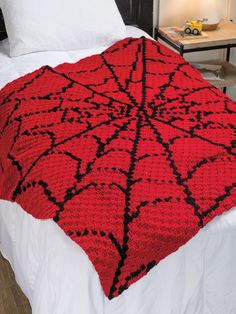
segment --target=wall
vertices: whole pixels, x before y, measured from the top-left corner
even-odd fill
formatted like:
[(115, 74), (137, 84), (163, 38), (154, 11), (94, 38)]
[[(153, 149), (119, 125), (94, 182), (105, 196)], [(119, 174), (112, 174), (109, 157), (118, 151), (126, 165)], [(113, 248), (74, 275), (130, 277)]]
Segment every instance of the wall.
[[(231, 11), (230, 17), (236, 24), (236, 2), (235, 0), (231, 0)], [(232, 49), (232, 51), (233, 52), (231, 57), (231, 61), (236, 67), (236, 48)], [(235, 101), (236, 99), (236, 87), (232, 89), (229, 92), (229, 96), (231, 96)]]
[[(187, 18), (194, 18), (196, 14), (199, 2), (200, 1), (208, 1), (206, 0), (160, 0), (160, 25), (165, 26), (177, 25), (181, 26)], [(220, 51), (212, 51), (210, 52), (204, 52), (192, 53), (188, 55), (184, 57), (190, 61), (213, 60), (222, 59), (224, 52)], [(230, 0), (216, 0), (216, 9), (220, 18), (227, 18), (228, 12), (229, 14), (227, 5)], [(236, 0), (231, 0), (231, 15), (230, 17), (236, 21)], [(236, 100), (236, 88), (229, 90), (229, 95)], [(236, 63), (236, 49), (233, 49), (232, 58), (232, 62)], [(157, 14), (154, 19), (156, 25), (157, 19)], [(156, 8), (155, 12), (157, 12), (157, 0), (155, 4)]]
[[(192, 18), (196, 17), (196, 13), (200, 2), (203, 1), (209, 1), (207, 0), (160, 0), (160, 23), (163, 25), (182, 25), (185, 19), (188, 18)], [(216, 8), (215, 8), (218, 12), (218, 13), (221, 18), (225, 18), (227, 15), (227, 4), (228, 0), (216, 0)], [(232, 1), (235, 2), (235, 0)]]

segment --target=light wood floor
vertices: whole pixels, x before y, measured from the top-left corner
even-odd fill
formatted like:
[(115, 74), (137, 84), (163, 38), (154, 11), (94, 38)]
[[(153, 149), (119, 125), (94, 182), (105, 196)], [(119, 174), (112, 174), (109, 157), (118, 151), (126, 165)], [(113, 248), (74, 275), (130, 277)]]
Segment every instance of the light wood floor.
[(15, 281), (14, 274), (11, 268), (9, 263), (3, 258), (0, 253), (0, 314), (32, 314), (31, 308), (28, 301)]

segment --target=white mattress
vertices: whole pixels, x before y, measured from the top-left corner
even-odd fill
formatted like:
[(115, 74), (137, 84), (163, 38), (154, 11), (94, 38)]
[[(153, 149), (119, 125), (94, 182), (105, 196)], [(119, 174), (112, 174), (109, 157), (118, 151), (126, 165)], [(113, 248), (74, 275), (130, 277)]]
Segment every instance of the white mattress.
[[(155, 267), (144, 277), (132, 286), (120, 296), (110, 301), (104, 296), (96, 271), (81, 248), (68, 237), (63, 232), (53, 221), (49, 220), (44, 221), (35, 219), (29, 215), (17, 204), (1, 200), (0, 205), (0, 249), (2, 253), (10, 262), (15, 273), (17, 281), (30, 301), (34, 314), (211, 314), (236, 314), (236, 207), (227, 213), (217, 218), (202, 230), (190, 241), (176, 252), (167, 257)], [(38, 53), (10, 59), (7, 55), (8, 43), (6, 39), (0, 46), (0, 88), (10, 81), (46, 64), (53, 66), (63, 62), (72, 62), (89, 55), (101, 52), (106, 47), (101, 47), (96, 49), (70, 52), (56, 52)], [(129, 26), (128, 30), (129, 36), (140, 36), (144, 33)]]

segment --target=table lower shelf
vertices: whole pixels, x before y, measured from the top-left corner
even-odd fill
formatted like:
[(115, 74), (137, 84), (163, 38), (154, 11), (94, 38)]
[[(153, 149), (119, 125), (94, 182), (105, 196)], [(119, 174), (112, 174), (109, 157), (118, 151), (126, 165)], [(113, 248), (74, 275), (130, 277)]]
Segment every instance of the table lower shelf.
[(211, 64), (222, 65), (224, 68), (225, 73), (224, 80), (208, 80), (211, 84), (220, 89), (222, 88), (229, 87), (235, 87), (236, 85), (236, 66), (235, 66), (228, 62), (216, 61), (207, 61), (205, 62), (199, 62), (202, 64)]

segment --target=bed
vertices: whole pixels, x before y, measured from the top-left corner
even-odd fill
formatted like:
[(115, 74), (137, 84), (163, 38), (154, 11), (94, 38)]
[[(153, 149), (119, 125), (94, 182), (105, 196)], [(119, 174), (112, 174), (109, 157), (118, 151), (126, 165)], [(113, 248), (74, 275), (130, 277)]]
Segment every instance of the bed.
[[(191, 240), (175, 252), (164, 259), (145, 276), (132, 285), (118, 297), (109, 300), (104, 294), (98, 275), (88, 257), (82, 248), (76, 244), (51, 220), (39, 220), (26, 213), (19, 204), (1, 199), (0, 204), (0, 249), (2, 254), (10, 263), (14, 271), (17, 282), (29, 300), (34, 314), (75, 314), (158, 314), (204, 314), (210, 313), (219, 314), (231, 314), (236, 313), (236, 244), (235, 240), (236, 232), (236, 207), (217, 217), (204, 228), (199, 231)], [(74, 62), (91, 55), (100, 53), (107, 47), (101, 47), (76, 51), (34, 53), (14, 58), (8, 56), (9, 45), (3, 24), (0, 32), (2, 40), (0, 44), (0, 89), (10, 82), (47, 64), (53, 67), (63, 62)], [(131, 1), (119, 0), (117, 4), (126, 23), (128, 37), (138, 38), (142, 36), (149, 39), (153, 29), (152, 25), (153, 5), (152, 1)]]

